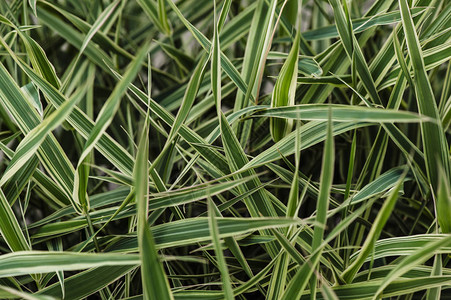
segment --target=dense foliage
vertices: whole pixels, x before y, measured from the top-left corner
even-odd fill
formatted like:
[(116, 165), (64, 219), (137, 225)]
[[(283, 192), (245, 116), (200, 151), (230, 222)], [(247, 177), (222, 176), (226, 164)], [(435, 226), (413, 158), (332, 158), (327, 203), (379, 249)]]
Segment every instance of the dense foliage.
[(451, 296), (451, 175), (449, 142), (451, 135), (451, 2), (442, 0), (314, 0), (217, 0), (0, 0), (0, 298), (37, 299), (325, 299), (439, 299)]

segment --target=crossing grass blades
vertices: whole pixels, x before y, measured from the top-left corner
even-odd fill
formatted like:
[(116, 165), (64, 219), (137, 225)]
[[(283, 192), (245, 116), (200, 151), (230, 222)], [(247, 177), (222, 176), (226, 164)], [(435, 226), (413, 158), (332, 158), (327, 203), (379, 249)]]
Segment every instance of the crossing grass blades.
[(315, 1), (287, 0), (95, 0), (91, 1), (0, 0), (0, 299), (372, 299), (443, 299), (451, 297), (451, 166), (450, 162), (451, 114), (451, 2), (438, 0)]

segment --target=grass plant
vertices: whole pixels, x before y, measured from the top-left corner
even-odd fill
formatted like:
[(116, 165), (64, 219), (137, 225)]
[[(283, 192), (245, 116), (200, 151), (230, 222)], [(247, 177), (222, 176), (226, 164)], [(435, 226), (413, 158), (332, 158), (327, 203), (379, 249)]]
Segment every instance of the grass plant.
[(181, 299), (185, 300), (242, 299), (448, 299), (451, 295), (451, 147), (451, 1), (438, 0), (135, 0), (1, 0), (0, 13), (0, 299)]

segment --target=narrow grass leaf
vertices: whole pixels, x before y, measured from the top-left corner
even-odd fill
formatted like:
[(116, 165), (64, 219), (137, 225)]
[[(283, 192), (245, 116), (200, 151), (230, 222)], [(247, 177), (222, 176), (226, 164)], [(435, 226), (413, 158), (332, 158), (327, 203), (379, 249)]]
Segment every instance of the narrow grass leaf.
[[(0, 22), (1, 22), (15, 29), (25, 45), (26, 50), (29, 58), (36, 72), (44, 78), (56, 88), (59, 88), (60, 84), (59, 80), (56, 74), (55, 69), (48, 59), (44, 51), (40, 45), (28, 35), (23, 33), (20, 29), (15, 26), (12, 22), (3, 16), (0, 15)], [(33, 7), (36, 9), (36, 6)]]
[(380, 286), (372, 299), (376, 299), (384, 290), (390, 283), (394, 281), (398, 278), (404, 273), (413, 267), (419, 264), (424, 262), (432, 256), (436, 250), (442, 247), (451, 246), (451, 236), (446, 237), (437, 241), (429, 243), (425, 247), (420, 249), (411, 255), (405, 258), (397, 264), (395, 268), (385, 277)]
[(302, 104), (283, 107), (279, 107), (263, 108), (253, 113), (251, 116), (264, 116), (281, 118), (285, 119), (306, 120), (320, 120), (324, 121), (328, 119), (328, 110), (330, 109), (332, 113), (332, 121), (341, 122), (349, 122), (353, 121), (364, 122), (394, 123), (411, 122), (429, 122), (434, 121), (428, 117), (422, 116), (415, 113), (404, 111), (384, 109), (372, 108), (360, 106), (354, 106), (335, 104)]
[(384, 203), (377, 216), (372, 227), (369, 232), (358, 256), (346, 270), (342, 273), (342, 277), (347, 283), (351, 282), (359, 270), (362, 266), (366, 259), (373, 250), (375, 242), (379, 237), (381, 233), (383, 228), (390, 216), (398, 198), (398, 194), (402, 184), (404, 175), (406, 174), (402, 174), (396, 186), (392, 191), (388, 199)]
[[(407, 48), (414, 72), (415, 94), (420, 114), (430, 117), (436, 120), (440, 120), (435, 98), (429, 80), (425, 70), (425, 66), (423, 58), (423, 54), (413, 21), (407, 0), (399, 0), (399, 4), (401, 13), (403, 28), (407, 44)], [(448, 147), (447, 143), (441, 123), (437, 123), (421, 123), (421, 129), (426, 165), (427, 174), (430, 181), (435, 192), (438, 191), (439, 179), (439, 168), (442, 167), (446, 175), (451, 174)]]
[(3, 191), (0, 188), (0, 203), (1, 207), (0, 212), (1, 216), (0, 221), (0, 231), (3, 237), (9, 248), (13, 251), (31, 250), (31, 248), (27, 241), (17, 220), (12, 209), (4, 195)]
[(37, 16), (36, 5), (37, 0), (28, 0), (28, 2), (35, 16)]
[(138, 209), (137, 215), (138, 217), (138, 226), (137, 230), (139, 250), (141, 262), (141, 275), (144, 294), (146, 299), (173, 299), (169, 284), (155, 246), (154, 238), (147, 222), (148, 214), (148, 195), (149, 191), (148, 170), (148, 135), (147, 122), (145, 122), (144, 130), (142, 131), (135, 164), (134, 173), (135, 196)]
[(73, 108), (81, 98), (79, 93), (77, 93), (49, 116), (43, 120), (40, 124), (31, 130), (25, 137), (18, 146), (14, 155), (0, 180), (0, 186), (3, 186), (5, 182), (11, 178), (20, 168), (27, 163), (36, 152), (49, 133), (63, 122), (71, 112)]
[(16, 298), (20, 297), (20, 299), (29, 300), (51, 300), (56, 299), (56, 298), (48, 296), (38, 295), (36, 295), (21, 291), (15, 289), (7, 286), (0, 286), (0, 295), (3, 299), (7, 299)]
[[(300, 34), (300, 30), (298, 30), (294, 42), (294, 44), (280, 72), (273, 90), (271, 101), (271, 107), (275, 108), (294, 105), (295, 94), (297, 85), (298, 65)], [(275, 118), (270, 118), (270, 130), (272, 138), (276, 142), (280, 141), (284, 137), (291, 132), (293, 123), (292, 120), (287, 120)]]
[(437, 220), (443, 233), (451, 233), (451, 191), (450, 182), (449, 178), (442, 168), (439, 168), (440, 173), (440, 177), (439, 188), (437, 194), (436, 202)]
[(93, 37), (101, 28), (105, 23), (111, 15), (121, 0), (116, 0), (109, 5), (105, 9), (99, 16), (89, 30), (84, 39), (82, 44), (69, 72), (66, 74), (66, 78), (62, 89), (65, 89), (66, 86), (72, 78), (72, 74), (80, 58)]
[[(320, 248), (322, 242), (324, 237), (324, 233), (327, 225), (327, 212), (329, 208), (329, 200), (333, 179), (335, 159), (334, 148), (334, 141), (332, 133), (332, 119), (331, 121), (332, 112), (329, 108), (328, 113), (328, 121), (326, 137), (324, 148), (320, 181), (320, 186), (316, 209), (316, 216), (315, 220), (317, 224), (314, 228), (312, 244), (312, 250), (313, 252)], [(310, 281), (311, 290), (315, 292), (316, 282), (316, 278), (312, 277)], [(321, 252), (317, 252), (316, 256), (321, 256)]]
[(216, 260), (218, 267), (219, 271), (220, 271), (223, 284), (224, 299), (229, 300), (234, 299), (233, 294), (232, 287), (229, 276), (229, 272), (227, 266), (221, 246), (219, 235), (219, 231), (215, 215), (216, 214), (213, 201), (209, 197), (208, 201), (209, 219), (209, 224), (210, 234), (212, 238), (214, 248), (216, 256)]
[[(352, 20), (352, 27), (355, 34), (363, 32), (368, 29), (376, 26), (380, 26), (393, 24), (401, 21), (400, 11), (392, 11), (390, 12), (383, 13), (376, 15)], [(303, 32), (303, 36), (306, 40), (311, 41), (325, 39), (336, 38), (340, 36), (335, 25), (330, 25)], [(416, 16), (424, 12), (426, 8), (420, 7), (413, 7), (412, 10), (412, 15)]]
[(43, 115), (43, 108), (38, 89), (35, 86), (32, 82), (29, 83), (21, 87), (21, 89), (23, 93), (30, 101), (36, 109), (41, 117), (42, 119)]
[(208, 61), (206, 55), (203, 55), (196, 68), (189, 82), (186, 90), (184, 95), (182, 103), (178, 111), (173, 124), (167, 140), (166, 145), (170, 143), (178, 133), (182, 125), (185, 121), (189, 113), (196, 98), (199, 88), (201, 82), (203, 78)]
[[(100, 139), (111, 122), (115, 114), (119, 107), (121, 98), (128, 88), (128, 86), (135, 77), (141, 67), (141, 63), (147, 55), (148, 50), (148, 46), (146, 43), (139, 51), (134, 61), (130, 63), (126, 72), (109, 97), (102, 108), (97, 117), (95, 124), (86, 140), (84, 147), (79, 159), (75, 173), (74, 186), (72, 196), (80, 211), (86, 213), (89, 209), (89, 201), (86, 195), (86, 180), (87, 166), (80, 167), (85, 161), (89, 154), (93, 149), (98, 141)], [(82, 197), (78, 196), (82, 193)]]
[[(370, 256), (366, 258), (365, 262), (375, 259), (398, 256), (409, 256), (421, 249), (425, 247), (430, 243), (435, 242), (442, 239), (446, 237), (446, 234), (419, 234), (402, 237), (381, 239), (376, 242), (374, 246), (373, 252)], [(437, 249), (437, 253), (443, 254), (450, 251), (450, 247), (442, 247), (441, 249)], [(353, 253), (350, 257), (351, 262), (355, 260), (360, 254), (362, 250), (358, 250), (357, 252)]]
[(154, 25), (158, 27), (159, 30), (163, 32), (167, 35), (170, 34), (169, 24), (167, 23), (167, 19), (163, 1), (159, 0), (156, 2), (153, 0), (138, 0), (139, 4), (151, 20)]
[[(432, 277), (427, 277), (407, 278), (399, 279), (391, 283), (385, 290), (381, 297), (386, 298), (400, 296), (417, 292), (430, 288), (446, 286), (451, 279), (451, 276), (436, 276)], [(333, 287), (333, 290), (339, 299), (363, 299), (368, 300), (373, 299), (374, 295), (381, 283), (381, 280), (373, 280), (368, 281)], [(303, 300), (310, 299), (311, 294), (305, 294), (299, 299)], [(316, 293), (316, 299), (320, 300), (324, 299), (320, 293)]]
[(67, 271), (84, 269), (103, 266), (111, 266), (130, 265), (135, 266), (140, 264), (139, 255), (133, 254), (126, 255), (120, 254), (94, 253), (76, 253), (56, 251), (21, 251), (0, 256), (1, 263), (0, 272), (0, 277), (15, 276), (38, 273), (46, 273), (60, 271)]
[[(122, 277), (136, 268), (136, 266), (124, 265), (126, 266), (107, 266), (90, 269), (71, 276), (65, 279), (66, 293), (66, 299), (75, 299), (73, 300), (83, 299), (93, 294)], [(60, 289), (59, 283), (55, 283), (44, 288), (37, 293), (41, 295), (46, 295), (60, 299), (62, 298), (61, 287)]]

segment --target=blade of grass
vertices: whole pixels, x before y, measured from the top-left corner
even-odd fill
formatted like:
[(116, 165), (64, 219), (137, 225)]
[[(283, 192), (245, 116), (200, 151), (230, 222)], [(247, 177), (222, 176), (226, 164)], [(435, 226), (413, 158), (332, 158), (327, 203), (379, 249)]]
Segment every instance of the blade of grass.
[(86, 183), (88, 170), (86, 164), (80, 168), (80, 167), (88, 157), (89, 153), (93, 150), (99, 140), (107, 129), (120, 105), (121, 98), (128, 88), (129, 83), (135, 78), (138, 72), (141, 67), (141, 63), (147, 55), (148, 49), (148, 44), (146, 43), (138, 52), (134, 61), (130, 63), (126, 72), (109, 97), (102, 108), (97, 117), (95, 124), (87, 138), (78, 162), (77, 167), (75, 172), (74, 187), (72, 195), (74, 201), (77, 205), (77, 209), (84, 214), (89, 210), (89, 201), (86, 192)]
[[(435, 99), (425, 68), (422, 51), (412, 18), (407, 0), (399, 0), (399, 4), (401, 13), (403, 27), (407, 44), (407, 48), (414, 72), (415, 93), (417, 97), (418, 111), (423, 115), (428, 116), (436, 120), (440, 120)], [(425, 155), (427, 175), (435, 192), (437, 192), (439, 183), (439, 168), (443, 167), (445, 174), (451, 174), (448, 150), (448, 147), (441, 123), (438, 123), (421, 123), (421, 129), (424, 151)]]
[(367, 236), (364, 244), (358, 256), (346, 270), (342, 273), (342, 277), (346, 282), (351, 283), (357, 273), (362, 266), (366, 259), (373, 250), (375, 242), (379, 237), (381, 233), (383, 228), (390, 216), (393, 210), (399, 195), (398, 194), (405, 175), (404, 173), (399, 179), (399, 180), (395, 187), (392, 191), (388, 199), (384, 203), (377, 216)]
[(19, 169), (23, 167), (36, 152), (44, 140), (50, 132), (62, 123), (71, 112), (74, 106), (81, 100), (80, 93), (77, 93), (49, 116), (43, 120), (40, 124), (27, 133), (25, 137), (17, 147), (15, 153), (10, 162), (10, 163), (0, 179), (0, 186), (3, 186), (5, 182), (11, 178)]
[(0, 231), (8, 246), (12, 251), (30, 250), (31, 248), (27, 241), (17, 220), (12, 209), (4, 195), (3, 191), (0, 188), (0, 203), (1, 207), (0, 212), (1, 216), (0, 221)]
[(440, 240), (430, 243), (423, 248), (408, 256), (401, 261), (397, 265), (384, 279), (376, 292), (373, 297), (374, 300), (379, 296), (390, 283), (394, 281), (404, 273), (408, 270), (414, 266), (424, 262), (432, 256), (435, 250), (451, 245), (451, 237), (448, 236)]
[(263, 107), (259, 110), (253, 113), (250, 117), (257, 116), (261, 116), (276, 117), (280, 119), (311, 120), (319, 120), (323, 121), (327, 120), (327, 111), (330, 109), (332, 113), (332, 121), (341, 122), (347, 122), (352, 121), (361, 122), (396, 123), (409, 122), (434, 122), (434, 120), (428, 117), (419, 115), (415, 113), (404, 111), (355, 106), (335, 104), (302, 104), (283, 107), (273, 107), (269, 108)]
[(209, 197), (208, 201), (209, 221), (210, 236), (211, 235), (216, 256), (216, 260), (221, 276), (223, 285), (224, 299), (229, 300), (234, 298), (228, 270), (224, 256), (223, 251), (220, 245), (219, 231), (216, 220), (215, 214), (216, 214), (213, 201)]
[(149, 191), (148, 184), (148, 135), (147, 122), (145, 122), (141, 136), (136, 159), (134, 171), (134, 180), (136, 201), (138, 208), (137, 217), (138, 215), (138, 241), (141, 264), (141, 274), (144, 293), (146, 299), (173, 299), (168, 280), (164, 271), (163, 266), (158, 256), (153, 235), (147, 222), (148, 214), (148, 195)]
[[(295, 94), (297, 82), (299, 49), (300, 37), (300, 27), (294, 40), (294, 45), (291, 49), (289, 54), (279, 74), (273, 90), (271, 102), (271, 107), (275, 108), (276, 107), (290, 106), (294, 105)], [(291, 131), (293, 123), (291, 120), (286, 120), (275, 118), (270, 118), (270, 130), (272, 138), (275, 142), (279, 141)]]

